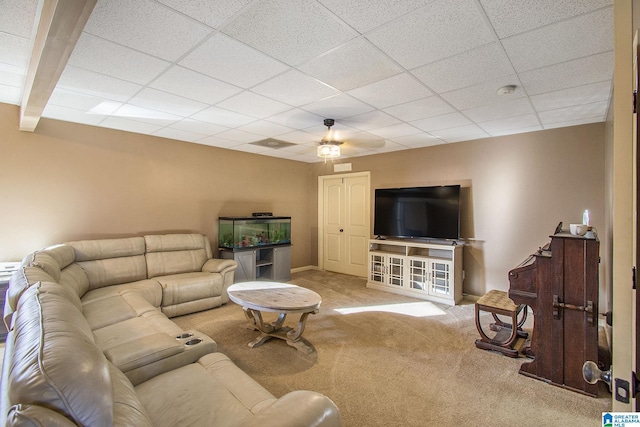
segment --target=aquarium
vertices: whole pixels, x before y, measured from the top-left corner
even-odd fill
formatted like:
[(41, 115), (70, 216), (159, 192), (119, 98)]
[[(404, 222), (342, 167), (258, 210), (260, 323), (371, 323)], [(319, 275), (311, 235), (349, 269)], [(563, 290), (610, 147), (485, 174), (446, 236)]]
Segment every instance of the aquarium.
[(271, 245), (282, 245), (291, 243), (291, 217), (262, 216), (264, 217), (220, 217), (219, 221), (218, 240), (220, 248), (247, 248)]

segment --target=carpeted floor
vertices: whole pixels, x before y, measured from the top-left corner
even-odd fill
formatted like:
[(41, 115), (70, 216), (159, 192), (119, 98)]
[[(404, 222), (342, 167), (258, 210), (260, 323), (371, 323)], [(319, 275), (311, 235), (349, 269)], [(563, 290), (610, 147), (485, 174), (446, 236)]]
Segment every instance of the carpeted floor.
[[(172, 319), (184, 329), (196, 329), (212, 337), (218, 344), (218, 350), (227, 355), (241, 368), (276, 396), (281, 396), (292, 390), (305, 389), (321, 392), (330, 397), (340, 409), (342, 424), (346, 427), (367, 426), (601, 426), (601, 412), (611, 411), (611, 397), (604, 384), (597, 399), (547, 384), (518, 374), (519, 365), (527, 359), (512, 359), (492, 352), (476, 349), (474, 342), (478, 335), (475, 325), (473, 303), (450, 307), (366, 288), (364, 279), (321, 271), (312, 270), (293, 274), (291, 283), (317, 291), (324, 300), (319, 314), (310, 316), (303, 337), (317, 350), (309, 355), (301, 353), (280, 340), (272, 340), (252, 350), (246, 344), (258, 335), (245, 327), (247, 323), (241, 308), (233, 303), (211, 310)], [(297, 316), (284, 323), (295, 327)], [(389, 308), (400, 308), (405, 314), (387, 311)], [(412, 314), (412, 309), (422, 313), (421, 318)]]

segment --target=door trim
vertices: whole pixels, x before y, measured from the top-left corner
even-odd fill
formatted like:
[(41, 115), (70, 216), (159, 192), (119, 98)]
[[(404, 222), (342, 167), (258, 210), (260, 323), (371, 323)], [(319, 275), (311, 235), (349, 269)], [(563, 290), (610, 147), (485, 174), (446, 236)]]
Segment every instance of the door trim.
[[(328, 179), (355, 177), (366, 177), (369, 191), (371, 193), (371, 175), (370, 171), (366, 171), (362, 172), (358, 172), (342, 174), (324, 175), (318, 177), (318, 236), (317, 234), (318, 242), (318, 267), (320, 270), (324, 270), (324, 191), (324, 181)], [(371, 237), (371, 214), (372, 210), (370, 208), (370, 214), (368, 219), (369, 231), (369, 237)], [(370, 204), (372, 199), (370, 198)]]

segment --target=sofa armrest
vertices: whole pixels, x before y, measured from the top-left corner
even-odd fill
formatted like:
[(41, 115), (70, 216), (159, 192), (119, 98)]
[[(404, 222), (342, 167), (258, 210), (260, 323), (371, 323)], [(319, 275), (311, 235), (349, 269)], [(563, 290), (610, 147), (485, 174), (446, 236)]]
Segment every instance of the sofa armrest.
[(237, 267), (237, 262), (233, 260), (227, 259), (221, 259), (213, 258), (206, 261), (202, 268), (202, 272), (219, 273), (224, 275), (228, 272), (235, 270)]
[(175, 355), (184, 351), (184, 345), (175, 338), (163, 333), (157, 333), (143, 337), (138, 338), (133, 341), (124, 343), (108, 349), (104, 351), (105, 356), (117, 367), (122, 371), (126, 372), (165, 358)]
[(297, 390), (286, 394), (269, 406), (260, 411), (253, 417), (249, 423), (244, 425), (260, 427), (286, 427), (305, 426), (340, 427), (339, 411), (333, 402), (327, 397), (319, 393), (305, 390)]

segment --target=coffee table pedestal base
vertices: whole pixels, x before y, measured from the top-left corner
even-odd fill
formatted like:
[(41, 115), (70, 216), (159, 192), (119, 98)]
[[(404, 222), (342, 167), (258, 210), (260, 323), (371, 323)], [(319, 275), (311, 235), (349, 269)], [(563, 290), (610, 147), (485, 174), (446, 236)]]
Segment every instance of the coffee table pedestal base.
[(317, 309), (312, 311), (302, 313), (296, 329), (286, 326), (282, 326), (288, 313), (280, 313), (276, 321), (269, 323), (264, 323), (261, 311), (243, 307), (244, 312), (246, 317), (249, 322), (249, 329), (257, 330), (262, 334), (247, 345), (251, 348), (258, 347), (267, 341), (273, 338), (283, 339), (289, 345), (304, 353), (309, 354), (313, 352), (313, 348), (304, 342), (301, 336), (305, 328), (307, 317), (311, 314), (319, 313)]

